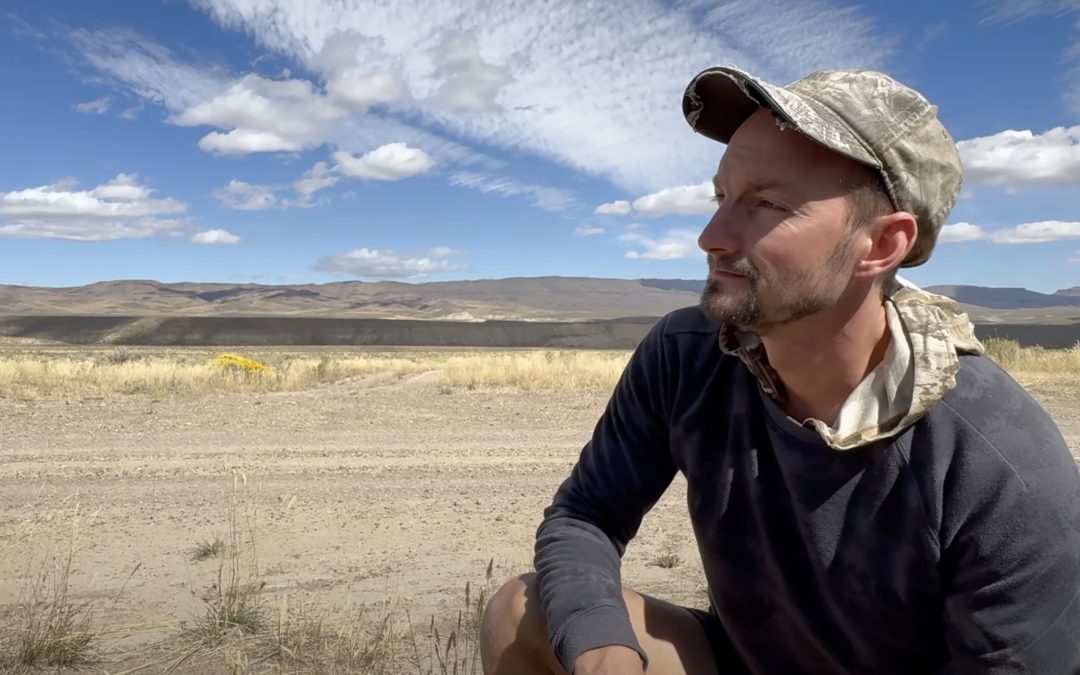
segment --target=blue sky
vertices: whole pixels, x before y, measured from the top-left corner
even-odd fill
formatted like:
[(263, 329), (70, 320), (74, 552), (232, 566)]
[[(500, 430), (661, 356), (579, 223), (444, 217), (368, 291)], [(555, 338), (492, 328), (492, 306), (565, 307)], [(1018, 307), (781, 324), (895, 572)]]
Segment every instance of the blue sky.
[(418, 281), (550, 275), (634, 278), (703, 278), (705, 258), (694, 243), (711, 207), (706, 185), (724, 148), (692, 133), (680, 114), (680, 95), (690, 77), (711, 64), (737, 64), (773, 82), (788, 82), (821, 67), (878, 68), (919, 89), (933, 102), (960, 145), (966, 168), (965, 188), (932, 261), (905, 274), (916, 283), (1020, 286), (1047, 292), (1080, 284), (1080, 0), (991, 0), (845, 4), (820, 0), (620, 0), (554, 0), (543, 9), (525, 0), (398, 0), (392, 3), (267, 0), (56, 0), (48, 3), (9, 0), (0, 11), (0, 117), (5, 161), (0, 162), (0, 283), (65, 287), (113, 279), (317, 284), (345, 279)]

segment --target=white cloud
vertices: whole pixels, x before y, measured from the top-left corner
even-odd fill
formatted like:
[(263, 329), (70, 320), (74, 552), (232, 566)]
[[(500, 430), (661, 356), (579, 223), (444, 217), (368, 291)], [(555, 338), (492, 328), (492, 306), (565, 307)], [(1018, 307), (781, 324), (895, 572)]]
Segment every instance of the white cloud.
[(292, 206), (307, 207), (315, 206), (317, 203), (312, 199), (317, 192), (331, 187), (339, 182), (340, 176), (325, 162), (319, 161), (300, 178), (293, 183), (293, 189), (300, 197), (296, 200), (285, 200), (282, 205), (286, 207)]
[(435, 159), (422, 150), (399, 142), (384, 145), (369, 152), (359, 158), (343, 150), (333, 153), (337, 170), (347, 176), (379, 180), (394, 181), (425, 173), (435, 166)]
[(635, 211), (650, 216), (656, 216), (670, 214), (699, 215), (710, 215), (716, 211), (716, 205), (713, 200), (714, 192), (714, 187), (712, 183), (707, 181), (698, 185), (694, 185), (666, 188), (658, 192), (646, 195), (634, 201), (633, 206)]
[(139, 185), (137, 176), (133, 174), (127, 174), (121, 173), (115, 178), (93, 189), (90, 193), (93, 197), (103, 200), (110, 200), (114, 202), (139, 202), (148, 198), (152, 192), (149, 188)]
[(111, 180), (90, 190), (77, 190), (71, 180), (9, 192), (0, 192), (0, 236), (27, 238), (47, 238), (86, 241), (98, 241), (180, 234), (189, 227), (188, 221), (159, 216), (183, 213), (187, 205), (173, 198), (153, 199), (153, 190), (139, 184), (136, 175), (121, 173)]
[(939, 236), (939, 242), (945, 243), (954, 242), (987, 241), (998, 244), (1021, 244), (1044, 243), (1063, 240), (1080, 239), (1080, 222), (1062, 221), (1037, 221), (994, 230), (987, 230), (977, 225), (964, 222), (945, 226)]
[(984, 238), (985, 234), (983, 230), (979, 226), (965, 222), (948, 224), (943, 227), (938, 238), (938, 243), (962, 242), (975, 241)]
[(191, 239), (192, 243), (204, 245), (233, 245), (237, 244), (241, 241), (239, 237), (223, 229), (214, 229), (196, 233)]
[(697, 243), (699, 232), (681, 229), (671, 229), (662, 239), (655, 239), (638, 233), (628, 233), (621, 236), (620, 240), (635, 247), (626, 253), (626, 258), (633, 259), (664, 260), (672, 260), (704, 255)]
[(459, 250), (448, 247), (434, 247), (425, 252), (423, 255), (431, 257), (442, 258), (460, 256), (466, 255), (464, 251)]
[(629, 201), (621, 200), (603, 204), (595, 208), (594, 213), (600, 215), (626, 215), (630, 213), (631, 207)]
[(647, 229), (648, 226), (642, 223), (635, 223), (637, 222), (626, 225), (626, 231), (635, 231)]
[(497, 177), (480, 173), (459, 171), (452, 174), (450, 178), (451, 185), (479, 190), (484, 193), (493, 193), (504, 197), (521, 196), (527, 197), (533, 205), (545, 210), (555, 212), (565, 211), (578, 205), (573, 193), (563, 189), (524, 183), (505, 177)]
[(993, 242), (1003, 244), (1013, 244), (1042, 243), (1068, 239), (1080, 239), (1080, 222), (1046, 221), (1027, 223), (1010, 228), (988, 232), (986, 237)]
[(988, 4), (991, 11), (986, 17), (987, 22), (996, 23), (1007, 23), (1044, 14), (1060, 14), (1073, 10), (1080, 10), (1080, 0), (996, 0)]
[[(1042, 15), (1052, 15), (1061, 20), (1067, 15), (1080, 13), (1080, 0), (994, 0), (986, 4), (989, 11), (984, 20), (990, 23), (1010, 23)], [(1062, 55), (1061, 61), (1066, 64), (1065, 80), (1067, 84), (1063, 96), (1064, 103), (1075, 113), (1080, 114), (1080, 20), (1075, 20), (1072, 44), (1067, 47)]]
[(1080, 250), (1078, 250), (1073, 252), (1067, 260), (1071, 264), (1080, 264)]
[(262, 210), (278, 206), (278, 201), (272, 189), (268, 186), (249, 183), (234, 179), (226, 185), (215, 190), (212, 195), (228, 208), (238, 210)]
[(315, 270), (345, 276), (384, 279), (406, 279), (421, 278), (436, 274), (456, 271), (465, 269), (464, 265), (446, 260), (449, 257), (462, 255), (462, 252), (442, 247), (437, 247), (417, 256), (407, 257), (388, 250), (361, 248), (342, 255), (327, 257), (317, 263)]
[(199, 147), (208, 152), (239, 155), (257, 152), (298, 151), (323, 145), (331, 136), (334, 125), (345, 117), (347, 111), (335, 105), (306, 80), (272, 80), (250, 73), (230, 85), (225, 91), (174, 116), (173, 122), (181, 126), (214, 126), (229, 130), (223, 133), (213, 132), (200, 139)]
[(326, 74), (326, 90), (328, 95), (338, 103), (357, 112), (365, 112), (373, 105), (395, 103), (408, 95), (400, 62), (386, 54), (385, 41), (377, 36), (367, 36), (351, 29), (328, 36), (313, 60), (318, 70)]
[(432, 100), (439, 105), (455, 112), (485, 112), (496, 108), (496, 98), (502, 89), (514, 79), (505, 69), (486, 62), (482, 56), (479, 42), (475, 34), (461, 33), (445, 35), (443, 43), (436, 53), (434, 61), (438, 64), (436, 71), (443, 81)]
[(111, 99), (107, 96), (92, 101), (80, 103), (74, 106), (75, 110), (82, 113), (93, 114), (102, 114), (108, 111)]
[(604, 228), (593, 226), (580, 226), (573, 231), (576, 236), (592, 236), (604, 234), (606, 232)]
[(130, 107), (123, 110), (119, 115), (120, 118), (127, 120), (136, 120), (143, 109), (142, 104)]
[(1080, 184), (1080, 126), (1055, 128), (1038, 135), (1029, 130), (1006, 130), (993, 135), (958, 142), (967, 180), (1015, 187), (1038, 184)]
[[(490, 3), (479, 0), (416, 0), (295, 3), (289, 0), (193, 0), (222, 26), (252, 37), (267, 51), (295, 63), (293, 79), (274, 82), (250, 74), (237, 76), (206, 64), (182, 63), (169, 51), (128, 34), (78, 32), (76, 44), (93, 66), (134, 93), (166, 105), (176, 120), (219, 127), (201, 145), (221, 153), (311, 148), (323, 142), (352, 150), (394, 138), (423, 148), (443, 161), (435, 145), (417, 139), (436, 136), (456, 152), (467, 154), (447, 140), (538, 157), (640, 193), (692, 182), (716, 164), (719, 146), (693, 134), (677, 110), (688, 78), (710, 63), (738, 63), (768, 79), (784, 83), (819, 67), (882, 66), (895, 49), (895, 40), (876, 30), (867, 15), (836, 0), (730, 0), (687, 0), (674, 4), (643, 0), (609, 3), (557, 0), (544, 8), (546, 21), (537, 21), (535, 6), (523, 0)], [(398, 133), (378, 138), (374, 130), (397, 129)], [(638, 67), (626, 68), (626, 54), (633, 54)], [(295, 78), (300, 71), (312, 73), (310, 83)]]

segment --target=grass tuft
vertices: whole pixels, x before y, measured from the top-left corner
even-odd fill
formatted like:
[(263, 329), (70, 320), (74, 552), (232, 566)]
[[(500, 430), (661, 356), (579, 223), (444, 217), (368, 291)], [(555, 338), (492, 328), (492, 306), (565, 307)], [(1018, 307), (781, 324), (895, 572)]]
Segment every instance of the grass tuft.
[(223, 556), (226, 550), (226, 545), (223, 539), (219, 536), (215, 536), (212, 540), (204, 540), (197, 543), (191, 553), (191, 559), (196, 562), (200, 562), (209, 559)]
[(658, 555), (653, 561), (653, 565), (666, 569), (672, 569), (679, 566), (682, 562), (680, 557), (678, 554), (669, 551)]
[(0, 636), (0, 667), (19, 669), (47, 667), (73, 667), (93, 662), (94, 649), (98, 636), (91, 626), (92, 606), (89, 602), (74, 602), (69, 596), (69, 582), (80, 540), (81, 515), (78, 504), (74, 506), (72, 531), (67, 549), (63, 554), (45, 557), (36, 573), (30, 578), (28, 590), (14, 610), (11, 623)]

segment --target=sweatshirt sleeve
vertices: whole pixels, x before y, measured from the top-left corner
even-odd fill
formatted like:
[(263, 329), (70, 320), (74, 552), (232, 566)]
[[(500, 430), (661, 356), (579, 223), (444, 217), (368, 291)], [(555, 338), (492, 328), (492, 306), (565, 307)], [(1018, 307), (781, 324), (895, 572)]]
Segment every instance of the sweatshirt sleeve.
[(944, 608), (945, 636), (950, 655), (949, 675), (1075, 675), (1080, 672), (1080, 474), (1064, 440), (1048, 416), (1023, 395), (1008, 401), (1009, 393), (1002, 390), (994, 404), (1002, 411), (998, 426), (983, 437), (979, 453), (966, 453), (952, 468), (948, 480), (952, 502), (942, 544), (942, 566), (946, 589)]
[(620, 573), (621, 559), (629, 541), (634, 537), (643, 518), (671, 483), (676, 470), (668, 445), (668, 426), (664, 408), (667, 388), (662, 321), (652, 329), (633, 354), (576, 465), (556, 493), (537, 531), (534, 559), (542, 608), (547, 621), (549, 641), (558, 659), (569, 673), (582, 652), (603, 646), (623, 645), (637, 650), (647, 664), (647, 657), (634, 635), (623, 599)]

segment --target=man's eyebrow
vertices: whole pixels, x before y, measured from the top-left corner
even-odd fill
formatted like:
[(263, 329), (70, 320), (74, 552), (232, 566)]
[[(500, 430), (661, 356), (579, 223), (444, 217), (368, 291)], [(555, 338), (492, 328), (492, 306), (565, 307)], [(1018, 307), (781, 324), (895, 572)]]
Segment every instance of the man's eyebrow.
[[(794, 189), (794, 184), (780, 180), (772, 179), (763, 179), (761, 180), (748, 182), (745, 186), (745, 191), (759, 192), (774, 189), (785, 191), (789, 191)], [(715, 190), (720, 191), (720, 179), (719, 175), (715, 175), (711, 180)]]

